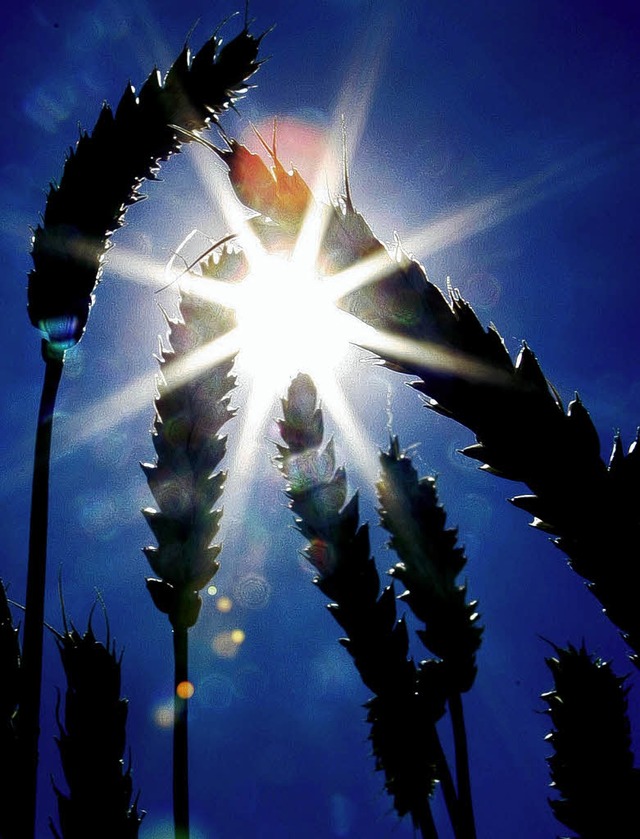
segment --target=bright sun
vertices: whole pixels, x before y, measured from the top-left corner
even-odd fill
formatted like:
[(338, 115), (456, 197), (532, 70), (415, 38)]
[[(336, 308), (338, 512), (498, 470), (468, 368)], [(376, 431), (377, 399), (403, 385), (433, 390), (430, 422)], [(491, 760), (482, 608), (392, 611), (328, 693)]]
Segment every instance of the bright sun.
[(264, 254), (252, 267), (252, 272), (237, 290), (238, 294), (235, 308), (238, 324), (238, 340), (240, 351), (237, 364), (238, 370), (250, 376), (255, 386), (268, 388), (272, 395), (284, 393), (292, 377), (298, 372), (303, 371), (320, 380), (334, 375), (344, 360), (349, 348), (349, 335), (343, 319), (327, 287), (327, 283), (302, 261)]

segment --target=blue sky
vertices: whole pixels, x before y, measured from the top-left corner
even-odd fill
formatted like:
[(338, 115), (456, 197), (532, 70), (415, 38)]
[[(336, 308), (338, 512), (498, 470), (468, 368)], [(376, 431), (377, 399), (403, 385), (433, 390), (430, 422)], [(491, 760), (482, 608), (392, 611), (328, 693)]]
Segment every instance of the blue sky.
[[(637, 262), (640, 14), (633, 3), (535, 2), (378, 2), (323, 0), (310, 4), (253, 0), (250, 10), (256, 33), (276, 25), (264, 40), (265, 62), (249, 94), (225, 126), (238, 134), (274, 118), (307, 127), (313, 136), (336, 136), (340, 109), (348, 127), (365, 117), (350, 163), (353, 200), (383, 242), (404, 239), (476, 201), (505, 191), (514, 197), (483, 231), (460, 231), (436, 251), (414, 249), (432, 281), (443, 289), (449, 276), (485, 322), (494, 322), (514, 355), (526, 339), (565, 402), (578, 390), (600, 432), (606, 457), (617, 428), (630, 445), (640, 417), (640, 381), (637, 364), (639, 291)], [(233, 430), (230, 424), (229, 490), (250, 489), (244, 506), (227, 497), (218, 588), (235, 602), (230, 613), (222, 613), (210, 597), (192, 637), (192, 804), (195, 839), (238, 839), (264, 837), (410, 837), (411, 827), (394, 816), (370, 757), (362, 705), (368, 697), (338, 640), (339, 633), (296, 555), (302, 540), (292, 531), (279, 477), (271, 465), (273, 426), (267, 426), (246, 474), (234, 476)], [(143, 588), (148, 569), (140, 548), (152, 540), (139, 509), (151, 502), (138, 462), (152, 458), (150, 435), (157, 335), (166, 331), (157, 304), (176, 307), (171, 288), (160, 298), (135, 280), (120, 252), (165, 262), (193, 227), (214, 238), (229, 230), (214, 200), (225, 171), (200, 147), (172, 159), (116, 235), (85, 338), (67, 360), (55, 430), (47, 619), (60, 627), (55, 578), (60, 568), (70, 615), (82, 627), (98, 589), (106, 602), (113, 634), (125, 650), (122, 680), (131, 704), (129, 730), (135, 786), (147, 811), (141, 839), (164, 839), (170, 812), (170, 734), (156, 722), (170, 695), (169, 628)], [(628, 673), (624, 647), (562, 555), (504, 500), (522, 489), (479, 472), (456, 451), (473, 441), (469, 432), (427, 412), (402, 380), (364, 362), (352, 375), (352, 410), (375, 446), (385, 446), (390, 424), (405, 447), (417, 443), (415, 462), (421, 472), (438, 474), (441, 497), (467, 551), (469, 594), (478, 598), (485, 628), (477, 684), (466, 699), (479, 837), (534, 838), (559, 832), (546, 803), (546, 721), (538, 695), (551, 687), (541, 636), (560, 644), (581, 642)], [(0, 502), (4, 523), (0, 571), (18, 602), (24, 597), (31, 450), (42, 372), (38, 337), (25, 316), (30, 232), (44, 208), (47, 184), (61, 174), (66, 149), (96, 120), (103, 99), (115, 105), (128, 78), (139, 87), (155, 64), (166, 70), (189, 34), (195, 48), (235, 9), (232, 3), (111, 2), (27, 4), (4, 11), (2, 52), (3, 110), (0, 246), (5, 273), (3, 319), (5, 339), (0, 410)], [(61, 776), (51, 739), (59, 667), (52, 639), (45, 660), (40, 836), (54, 807), (47, 776)], [(340, 428), (333, 428), (340, 457), (362, 495), (362, 514), (375, 523), (374, 496)], [(246, 638), (235, 658), (220, 657), (210, 643), (217, 633), (242, 628)], [(130, 415), (118, 394), (135, 379), (149, 403)], [(108, 397), (115, 421), (97, 432), (92, 425)], [(373, 547), (382, 571), (394, 562), (376, 531)], [(283, 139), (283, 152), (296, 163), (310, 153)], [(638, 699), (631, 695), (632, 717), (640, 723)], [(254, 584), (260, 593), (257, 605), (246, 594)]]

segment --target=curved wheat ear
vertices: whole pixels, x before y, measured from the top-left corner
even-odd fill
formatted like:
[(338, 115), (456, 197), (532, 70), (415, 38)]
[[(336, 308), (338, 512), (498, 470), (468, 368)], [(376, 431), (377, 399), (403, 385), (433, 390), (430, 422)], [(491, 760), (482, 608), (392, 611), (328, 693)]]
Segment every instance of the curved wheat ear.
[(543, 695), (554, 728), (547, 738), (555, 750), (548, 759), (553, 787), (560, 797), (549, 801), (555, 817), (580, 837), (629, 836), (637, 831), (638, 821), (637, 803), (640, 792), (640, 770), (633, 767), (633, 753), (627, 710), (627, 694), (626, 679), (617, 677), (607, 662), (589, 656), (584, 647), (579, 650), (570, 645), (565, 649), (553, 645), (556, 654), (546, 660), (554, 679), (554, 689)]
[(80, 340), (86, 325), (110, 236), (122, 225), (126, 208), (142, 199), (138, 189), (145, 178), (154, 179), (160, 163), (180, 149), (174, 125), (190, 130), (202, 129), (226, 110), (247, 90), (247, 81), (258, 69), (257, 53), (262, 36), (254, 37), (246, 28), (225, 46), (215, 33), (193, 57), (186, 45), (162, 82), (157, 69), (152, 73), (137, 94), (129, 83), (115, 112), (105, 104), (91, 134), (83, 133), (75, 148), (68, 155), (60, 183), (50, 188), (42, 224), (34, 232), (32, 253), (34, 268), (28, 278), (28, 312), (32, 324), (41, 331), (53, 349), (62, 352)]
[[(640, 537), (637, 491), (640, 480), (640, 435), (626, 455), (618, 436), (608, 465), (601, 459), (599, 438), (588, 412), (577, 395), (566, 411), (553, 387), (547, 381), (533, 352), (525, 344), (514, 363), (495, 327), (484, 328), (470, 305), (451, 286), (445, 296), (427, 277), (423, 266), (396, 247), (394, 255), (378, 240), (346, 194), (327, 210), (327, 220), (319, 252), (324, 274), (333, 275), (363, 260), (372, 262), (372, 281), (342, 298), (339, 305), (374, 328), (401, 340), (363, 345), (382, 358), (387, 368), (419, 377), (413, 386), (426, 396), (428, 407), (470, 428), (478, 443), (465, 449), (464, 454), (480, 461), (484, 470), (528, 485), (533, 494), (511, 498), (514, 505), (534, 515), (533, 525), (554, 535), (556, 545), (568, 555), (570, 567), (583, 577), (633, 651), (632, 661), (640, 667), (640, 611), (637, 607), (637, 593), (640, 589), (640, 564), (637, 560)], [(230, 163), (230, 180), (240, 199), (259, 212), (261, 207), (251, 188), (252, 169)], [(232, 150), (240, 162), (244, 152), (234, 146)], [(275, 212), (270, 225), (279, 230)]]
[[(636, 561), (640, 530), (636, 491), (640, 478), (640, 446), (634, 444), (626, 457), (618, 438), (608, 468), (601, 458), (599, 437), (587, 411), (577, 395), (566, 410), (543, 373), (533, 352), (525, 344), (514, 363), (495, 327), (484, 329), (469, 303), (450, 287), (448, 298), (429, 281), (423, 267), (398, 247), (394, 256), (377, 251), (379, 280), (346, 296), (340, 305), (374, 327), (403, 339), (392, 345), (366, 347), (379, 355), (390, 369), (418, 376), (412, 386), (426, 396), (428, 407), (468, 427), (476, 436), (478, 443), (463, 450), (464, 454), (481, 462), (485, 471), (527, 484), (534, 494), (513, 498), (511, 502), (534, 516), (534, 526), (555, 535), (555, 544), (568, 555), (571, 567), (582, 576), (634, 652), (633, 661), (640, 665), (640, 620), (636, 593), (640, 588), (640, 564)], [(346, 207), (342, 224), (336, 229), (349, 232), (350, 254), (368, 253), (373, 249), (371, 235), (358, 214)]]
[[(462, 453), (481, 462), (485, 471), (527, 484), (533, 494), (511, 498), (513, 504), (534, 516), (534, 526), (555, 535), (555, 544), (567, 554), (571, 568), (581, 575), (634, 652), (633, 661), (640, 664), (640, 615), (637, 608), (637, 592), (640, 588), (640, 564), (636, 561), (640, 530), (636, 491), (640, 478), (640, 447), (634, 445), (626, 456), (618, 438), (608, 468), (601, 458), (599, 437), (587, 411), (577, 395), (566, 410), (545, 377), (533, 352), (525, 345), (514, 363), (494, 327), (484, 330), (468, 303), (452, 290), (449, 301), (428, 280), (421, 265), (401, 254), (384, 279), (375, 314), (376, 326), (411, 341), (406, 352), (377, 347), (369, 347), (383, 358), (387, 367), (419, 377), (413, 386), (427, 397), (428, 407), (470, 428), (478, 441)], [(352, 299), (342, 302), (365, 319), (369, 304), (357, 291)], [(432, 360), (412, 351), (415, 342), (428, 344)]]

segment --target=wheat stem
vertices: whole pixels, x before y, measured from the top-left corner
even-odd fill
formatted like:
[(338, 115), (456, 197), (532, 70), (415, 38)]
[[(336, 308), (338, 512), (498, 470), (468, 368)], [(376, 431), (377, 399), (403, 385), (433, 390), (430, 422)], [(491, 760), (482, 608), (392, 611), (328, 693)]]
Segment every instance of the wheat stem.
[(436, 727), (434, 725), (433, 732), (433, 741), (432, 746), (434, 754), (437, 758), (436, 765), (438, 776), (450, 821), (454, 832), (454, 836), (460, 837), (460, 809), (458, 796), (447, 759)]
[(460, 832), (455, 834), (462, 839), (476, 839), (476, 831), (472, 800), (469, 764), (468, 746), (462, 699), (461, 693), (457, 692), (448, 697), (448, 704), (453, 730), (460, 823)]
[(184, 692), (188, 678), (188, 628), (181, 626), (173, 626), (174, 673), (174, 715), (173, 738), (173, 806), (175, 839), (189, 839), (189, 789), (188, 766), (188, 699)]
[(63, 367), (64, 354), (52, 353), (44, 340), (42, 346), (45, 363), (45, 373), (37, 423), (33, 473), (25, 620), (23, 643), (22, 674), (22, 692), (19, 714), (19, 729), (22, 746), (23, 787), (25, 828), (24, 839), (32, 839), (35, 834), (38, 752), (42, 674), (43, 634), (48, 522), (50, 457), (54, 408)]
[(422, 808), (416, 810), (413, 815), (414, 822), (420, 832), (422, 839), (438, 839), (439, 835), (434, 821), (432, 812), (427, 799), (425, 799)]

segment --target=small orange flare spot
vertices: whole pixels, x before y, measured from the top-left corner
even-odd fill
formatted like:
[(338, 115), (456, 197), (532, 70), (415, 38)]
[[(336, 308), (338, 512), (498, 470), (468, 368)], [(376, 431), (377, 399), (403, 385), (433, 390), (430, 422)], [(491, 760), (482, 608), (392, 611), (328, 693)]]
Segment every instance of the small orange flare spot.
[(230, 612), (232, 608), (233, 604), (231, 599), (227, 596), (220, 596), (216, 602), (216, 607), (218, 611), (225, 614)]
[(239, 645), (243, 643), (246, 637), (245, 632), (241, 629), (233, 629), (230, 634), (231, 639), (234, 644)]
[(178, 697), (184, 700), (190, 699), (193, 695), (195, 690), (194, 686), (191, 682), (187, 681), (182, 681), (177, 685), (176, 689), (176, 693)]

